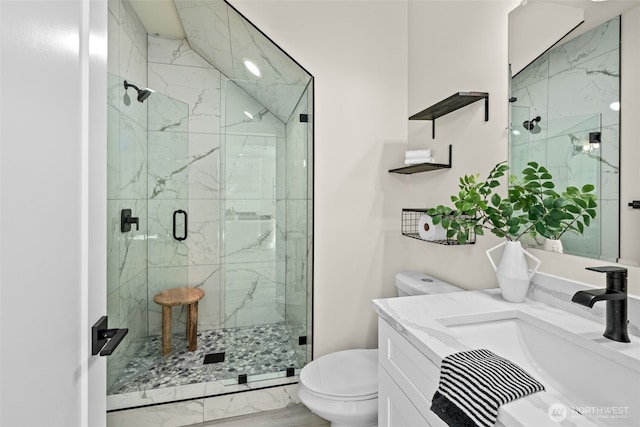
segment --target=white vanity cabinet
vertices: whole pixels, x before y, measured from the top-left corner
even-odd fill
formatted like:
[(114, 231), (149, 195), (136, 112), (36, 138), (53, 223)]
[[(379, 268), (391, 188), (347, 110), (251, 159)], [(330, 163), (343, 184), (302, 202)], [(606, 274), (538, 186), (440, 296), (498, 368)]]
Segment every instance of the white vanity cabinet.
[(410, 427), (447, 426), (437, 415), (430, 411), (431, 399), (437, 388), (439, 377), (439, 368), (388, 323), (383, 319), (379, 317), (379, 357), (378, 378), (379, 384), (378, 399), (378, 427)]

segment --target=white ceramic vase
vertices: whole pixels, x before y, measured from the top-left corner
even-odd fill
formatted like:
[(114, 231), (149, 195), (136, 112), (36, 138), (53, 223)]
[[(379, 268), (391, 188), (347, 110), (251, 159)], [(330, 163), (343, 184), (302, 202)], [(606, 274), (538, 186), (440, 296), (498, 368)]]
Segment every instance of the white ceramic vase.
[(558, 253), (563, 253), (563, 247), (562, 242), (561, 240), (551, 239), (545, 239), (543, 246), (543, 248), (547, 251)]
[[(519, 241), (506, 241), (486, 251), (486, 253), (495, 271), (503, 298), (507, 301), (517, 303), (523, 302), (526, 296), (531, 279), (541, 265), (541, 261), (524, 249)], [(504, 245), (503, 252), (497, 267), (492, 257), (491, 253)], [(536, 263), (534, 268), (530, 269), (526, 259), (527, 255)]]

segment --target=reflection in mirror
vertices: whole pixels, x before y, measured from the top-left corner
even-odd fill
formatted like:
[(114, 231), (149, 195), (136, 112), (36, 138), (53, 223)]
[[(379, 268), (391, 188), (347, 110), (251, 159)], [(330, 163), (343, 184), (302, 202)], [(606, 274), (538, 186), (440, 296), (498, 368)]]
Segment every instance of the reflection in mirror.
[[(629, 62), (637, 67), (638, 53), (633, 53), (627, 60), (627, 79), (621, 79), (620, 61), (629, 50), (621, 50), (620, 40), (625, 37), (621, 27), (627, 18), (633, 25), (640, 21), (637, 7), (619, 16), (620, 11), (640, 3), (640, 1), (609, 2), (605, 8), (597, 9), (597, 3), (553, 1), (563, 5), (586, 5), (584, 12), (585, 22), (551, 48), (535, 47), (541, 51), (524, 52), (524, 56), (537, 59), (512, 76), (511, 91), (509, 160), (512, 173), (518, 175), (529, 161), (535, 161), (547, 167), (553, 176), (556, 189), (572, 185), (579, 187), (585, 184), (594, 184), (598, 195), (598, 210), (596, 219), (582, 234), (566, 234), (561, 238), (564, 253), (605, 260), (636, 264), (640, 262), (640, 250), (626, 249), (619, 220), (628, 210), (626, 200), (620, 199), (620, 187), (625, 188), (625, 178), (621, 176), (621, 152), (630, 153), (621, 143), (625, 134), (624, 121), (620, 121), (621, 110), (632, 110), (633, 96), (625, 96), (625, 88), (637, 90), (637, 77), (630, 78)], [(510, 64), (521, 59), (513, 58), (511, 47), (514, 37), (523, 38), (528, 34), (519, 34), (512, 18), (516, 11), (519, 19), (527, 15), (527, 8), (533, 5), (531, 0), (510, 14)], [(567, 32), (576, 24), (567, 21)], [(632, 40), (627, 45), (634, 43), (637, 51), (639, 40)], [(544, 240), (530, 243), (543, 247)], [(640, 215), (636, 215), (635, 221), (640, 221)]]
[[(619, 115), (619, 49), (620, 19), (618, 17), (546, 52), (514, 77), (512, 81), (511, 96), (515, 98), (511, 111), (511, 139), (510, 162), (512, 173), (516, 174), (523, 170), (530, 160), (545, 165), (553, 177), (556, 188), (581, 187), (586, 184), (594, 185), (599, 198), (597, 215), (582, 235), (568, 233), (561, 236), (565, 253), (612, 261), (618, 257), (618, 204), (619, 148), (618, 137)], [(545, 242), (539, 241), (541, 247)]]

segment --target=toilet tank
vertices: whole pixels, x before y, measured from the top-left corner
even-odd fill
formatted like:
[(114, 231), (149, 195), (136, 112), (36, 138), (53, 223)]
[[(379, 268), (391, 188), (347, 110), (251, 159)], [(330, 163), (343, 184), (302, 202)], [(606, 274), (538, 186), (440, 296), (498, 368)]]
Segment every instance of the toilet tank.
[(460, 292), (464, 290), (427, 274), (414, 271), (404, 271), (396, 274), (396, 284), (398, 296), (409, 296), (435, 294), (439, 293)]

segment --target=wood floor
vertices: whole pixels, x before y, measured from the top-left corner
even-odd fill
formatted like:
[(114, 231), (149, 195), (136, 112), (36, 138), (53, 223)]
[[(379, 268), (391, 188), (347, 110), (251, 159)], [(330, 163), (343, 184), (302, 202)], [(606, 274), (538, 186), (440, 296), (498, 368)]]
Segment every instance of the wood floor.
[(302, 405), (297, 405), (291, 407), (249, 415), (235, 417), (217, 421), (212, 421), (194, 425), (193, 427), (326, 427), (331, 426), (329, 422), (310, 412), (307, 408)]

